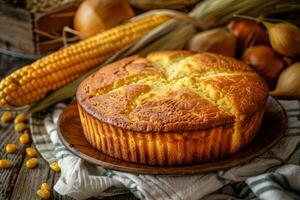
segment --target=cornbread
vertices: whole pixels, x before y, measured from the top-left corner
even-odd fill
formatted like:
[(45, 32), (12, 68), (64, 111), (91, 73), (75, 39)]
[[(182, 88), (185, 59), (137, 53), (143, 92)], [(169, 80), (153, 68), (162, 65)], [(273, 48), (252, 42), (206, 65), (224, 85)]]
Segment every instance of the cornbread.
[(145, 58), (137, 55), (126, 58), (106, 66), (90, 76), (81, 83), (77, 91), (77, 99), (80, 117), (86, 139), (98, 150), (112, 157), (127, 161), (150, 165), (161, 165), (165, 166), (186, 165), (219, 159), (228, 156), (244, 147), (254, 139), (260, 127), (268, 94), (268, 89), (265, 83), (251, 68), (239, 61), (228, 57), (209, 53), (195, 54), (185, 51), (152, 52)]

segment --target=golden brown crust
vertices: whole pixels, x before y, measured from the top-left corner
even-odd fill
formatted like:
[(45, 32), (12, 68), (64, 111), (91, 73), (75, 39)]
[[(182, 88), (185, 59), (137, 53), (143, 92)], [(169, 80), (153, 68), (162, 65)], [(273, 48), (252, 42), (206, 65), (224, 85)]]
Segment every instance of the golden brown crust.
[(242, 139), (235, 141), (233, 138), (235, 133), (233, 124), (215, 127), (215, 128), (184, 132), (173, 132), (157, 133), (136, 132), (122, 129), (112, 125), (101, 122), (89, 114), (79, 105), (78, 106), (80, 115), (83, 126), (85, 136), (92, 146), (102, 152), (112, 157), (127, 161), (150, 165), (161, 165), (166, 166), (187, 165), (216, 160), (227, 157), (231, 154), (248, 145), (255, 137), (259, 129), (263, 114), (263, 109), (257, 112), (249, 118), (242, 121), (242, 127), (238, 137)]
[(267, 86), (250, 67), (234, 59), (209, 53), (195, 54), (184, 51), (174, 51), (172, 52), (156, 52), (149, 55), (145, 58), (134, 56), (129, 57), (104, 67), (82, 82), (77, 91), (77, 99), (80, 106), (91, 115), (101, 121), (126, 130), (141, 132), (172, 132), (202, 130), (228, 124), (233, 124), (235, 118), (245, 119), (250, 117), (258, 111), (264, 108), (268, 92)]
[(193, 59), (197, 64), (197, 65), (201, 66), (207, 70), (211, 70), (211, 68), (215, 69), (216, 70), (220, 70), (234, 72), (254, 72), (251, 68), (244, 63), (240, 61), (233, 58), (215, 54), (209, 53), (204, 53), (200, 54), (194, 54)]
[[(201, 98), (196, 94), (186, 89), (183, 89), (178, 91), (171, 93), (165, 98), (160, 99), (152, 102), (148, 101), (142, 102), (136, 109), (131, 112), (131, 115), (135, 117), (138, 121), (138, 123), (132, 127), (127, 128), (130, 130), (137, 130), (137, 129), (138, 125), (143, 126), (138, 129), (140, 131), (146, 130), (146, 132), (155, 131), (165, 132), (177, 130), (185, 131), (189, 131), (201, 129), (205, 129), (234, 122), (234, 117), (215, 107), (212, 103), (205, 99)], [(150, 113), (156, 113), (154, 114), (148, 114)], [(178, 119), (180, 115), (180, 121)]]
[(203, 81), (203, 84), (208, 85), (215, 89), (224, 93), (229, 97), (233, 107), (236, 108), (237, 114), (244, 118), (251, 116), (254, 113), (265, 105), (267, 90), (265, 83), (262, 79), (255, 74), (242, 74), (234, 75), (236, 74), (225, 76), (219, 77), (216, 79), (208, 79)]
[(164, 76), (161, 72), (153, 67), (147, 60), (139, 56), (135, 55), (121, 60), (103, 67), (102, 69), (93, 74), (85, 80), (80, 85), (78, 89), (77, 96), (78, 100), (80, 101), (87, 102), (84, 100), (97, 92), (101, 92), (105, 93), (107, 91), (112, 87), (115, 82), (122, 80), (126, 80), (137, 75), (143, 75)]

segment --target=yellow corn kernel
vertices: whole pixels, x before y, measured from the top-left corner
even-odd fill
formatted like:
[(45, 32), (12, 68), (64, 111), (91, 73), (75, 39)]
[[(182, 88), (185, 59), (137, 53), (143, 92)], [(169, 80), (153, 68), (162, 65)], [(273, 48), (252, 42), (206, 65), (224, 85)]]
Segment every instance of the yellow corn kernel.
[(29, 143), (30, 139), (30, 138), (28, 133), (23, 133), (25, 134), (22, 134), (19, 138), (20, 143), (25, 145)]
[(54, 171), (56, 172), (60, 172), (60, 170), (61, 170), (59, 165), (58, 162), (54, 162), (50, 164), (50, 168)]
[(38, 164), (38, 159), (36, 158), (32, 158), (26, 161), (26, 167), (30, 169), (35, 168)]
[(7, 144), (6, 147), (6, 152), (9, 153), (14, 153), (16, 151), (17, 147), (15, 144)]
[(1, 159), (0, 162), (0, 169), (5, 169), (13, 167), (12, 166), (12, 162), (9, 160), (5, 159)]
[[(156, 15), (149, 15), (115, 27), (102, 32), (93, 37), (86, 39), (50, 54), (16, 71), (7, 77), (0, 81), (0, 90), (1, 94), (0, 101), (0, 106), (21, 106), (32, 103), (44, 97), (49, 91), (57, 89), (67, 84), (87, 72), (124, 48), (137, 41), (153, 29), (170, 19), (170, 16)], [(45, 75), (40, 74), (46, 73), (50, 78), (45, 79)], [(36, 90), (40, 88), (45, 89), (40, 92)], [(35, 95), (27, 95), (35, 93)], [(25, 94), (27, 98), (23, 98)]]
[(46, 183), (46, 182), (42, 184), (40, 188), (42, 190), (52, 191), (51, 190), (51, 189), (48, 183)]
[(11, 121), (12, 121), (13, 118), (13, 114), (11, 112), (7, 111), (3, 112), (3, 114), (1, 116), (1, 121), (5, 123), (7, 123)]
[(27, 119), (25, 115), (23, 114), (19, 114), (15, 117), (14, 122), (15, 124), (23, 122), (26, 122)]
[(26, 154), (30, 157), (36, 157), (37, 156), (37, 152), (36, 149), (35, 149), (31, 147), (27, 147), (26, 150)]
[(24, 131), (26, 128), (26, 124), (22, 122), (20, 123), (16, 123), (15, 126), (15, 131), (20, 132)]
[(39, 189), (37, 192), (37, 194), (40, 198), (45, 199), (49, 199), (50, 197), (50, 192), (47, 190)]

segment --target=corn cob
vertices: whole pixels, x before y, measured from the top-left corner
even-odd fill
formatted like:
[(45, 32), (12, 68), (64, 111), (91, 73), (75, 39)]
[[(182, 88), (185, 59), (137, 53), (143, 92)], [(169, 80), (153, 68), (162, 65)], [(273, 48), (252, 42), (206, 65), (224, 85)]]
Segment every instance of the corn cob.
[(74, 80), (130, 44), (136, 41), (156, 27), (168, 20), (171, 17), (160, 15), (149, 15), (136, 20), (116, 27), (103, 32), (91, 38), (82, 41), (60, 50), (36, 61), (31, 64), (21, 68), (2, 80), (0, 83), (0, 107), (21, 106), (30, 104), (43, 98), (48, 92), (59, 88)]

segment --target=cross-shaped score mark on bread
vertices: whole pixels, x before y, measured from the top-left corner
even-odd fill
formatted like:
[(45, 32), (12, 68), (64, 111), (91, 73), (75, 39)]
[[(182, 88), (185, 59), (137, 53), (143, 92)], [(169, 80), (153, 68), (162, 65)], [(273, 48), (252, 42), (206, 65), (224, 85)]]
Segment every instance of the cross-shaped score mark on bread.
[[(207, 66), (201, 66), (196, 62), (194, 60), (190, 53), (180, 53), (182, 54), (156, 58), (151, 55), (141, 61), (129, 63), (125, 68), (126, 69), (138, 62), (148, 62), (158, 71), (155, 73), (142, 73), (136, 74), (132, 76), (127, 76), (114, 82), (109, 87), (101, 88), (95, 93), (95, 96), (99, 96), (116, 92), (120, 92), (130, 85), (145, 85), (150, 86), (133, 99), (130, 111), (134, 110), (138, 106), (145, 101), (154, 101), (158, 99), (167, 98), (169, 94), (180, 90), (187, 89), (195, 93), (201, 97), (209, 101), (223, 111), (231, 115), (234, 115), (234, 107), (230, 96), (213, 86), (209, 81), (223, 77), (235, 79), (235, 77), (244, 76), (254, 76), (253, 72), (246, 69), (229, 69), (225, 67), (216, 68)], [(129, 75), (131, 70), (126, 70)]]

